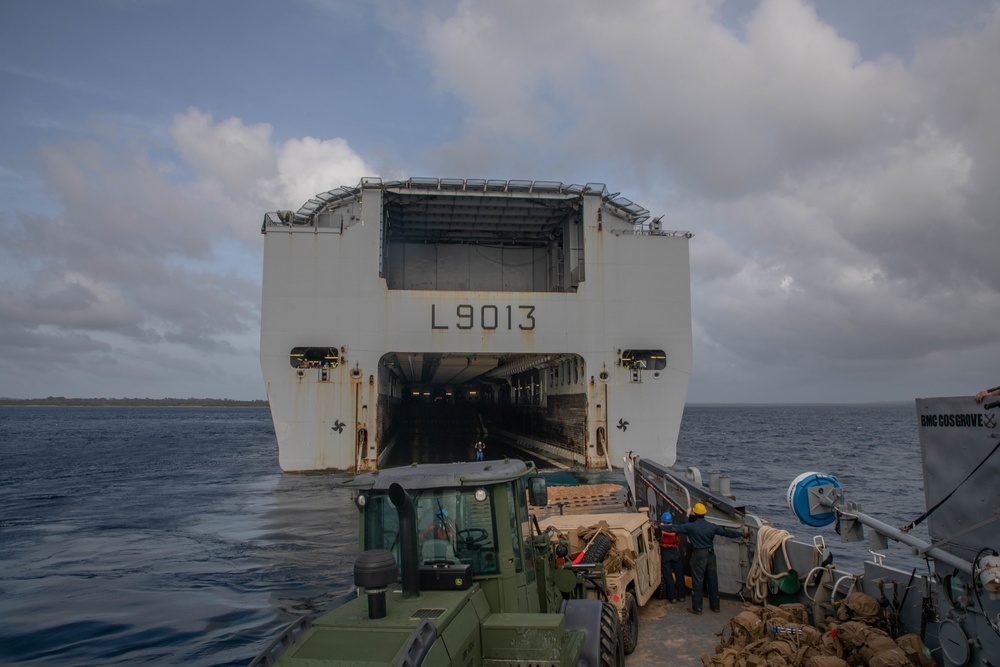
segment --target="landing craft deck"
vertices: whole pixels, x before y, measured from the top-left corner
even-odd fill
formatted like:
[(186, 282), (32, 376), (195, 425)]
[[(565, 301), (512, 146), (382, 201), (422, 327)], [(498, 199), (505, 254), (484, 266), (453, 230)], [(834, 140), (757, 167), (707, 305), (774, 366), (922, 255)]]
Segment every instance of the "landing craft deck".
[(664, 231), (647, 210), (595, 183), (582, 186), (550, 182), (441, 179), (415, 179), (387, 182), (372, 178), (318, 195), (297, 211), (268, 212), (264, 221), (264, 267), (261, 324), (261, 363), (278, 442), (280, 466), (287, 471), (330, 469), (371, 470), (381, 467), (394, 449), (412, 450), (396, 460), (425, 460), (449, 445), (454, 451), (436, 461), (463, 458), (476, 439), (503, 436), (504, 441), (592, 468), (619, 464), (629, 451), (672, 464), (692, 361), (688, 244), (690, 234)]
[(723, 597), (719, 613), (705, 613), (698, 616), (685, 612), (691, 603), (671, 603), (664, 600), (656, 600), (640, 609), (639, 616), (640, 627), (639, 640), (636, 650), (627, 660), (629, 667), (656, 667), (667, 665), (674, 667), (703, 667), (702, 655), (714, 656), (725, 625), (744, 608), (744, 603)]

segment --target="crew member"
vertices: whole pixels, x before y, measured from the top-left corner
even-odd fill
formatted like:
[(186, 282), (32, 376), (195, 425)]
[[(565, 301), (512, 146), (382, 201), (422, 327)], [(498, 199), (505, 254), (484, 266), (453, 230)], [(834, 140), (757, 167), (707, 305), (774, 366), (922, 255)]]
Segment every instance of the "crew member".
[(666, 588), (666, 595), (668, 602), (683, 602), (686, 597), (686, 589), (677, 535), (672, 526), (673, 520), (671, 513), (665, 512), (661, 515), (660, 524), (654, 529), (660, 545), (662, 579)]
[(692, 547), (690, 562), (692, 574), (692, 607), (687, 610), (699, 616), (702, 612), (703, 593), (704, 583), (708, 583), (710, 607), (713, 612), (720, 612), (720, 603), (716, 557), (714, 551), (714, 539), (716, 535), (734, 538), (749, 536), (749, 530), (745, 525), (741, 531), (728, 529), (710, 522), (706, 519), (707, 509), (701, 502), (695, 504), (691, 513), (689, 523), (674, 526), (674, 532), (686, 534)]
[(975, 401), (980, 404), (985, 398), (993, 396), (1000, 396), (1000, 385), (991, 389), (984, 390), (979, 392), (975, 395)]
[(456, 532), (454, 523), (449, 514), (448, 510), (442, 507), (440, 507), (429, 515), (429, 520), (418, 533), (418, 537), (421, 543), (427, 539), (433, 539), (452, 540)]
[(476, 461), (483, 461), (484, 457), (485, 443), (480, 439), (475, 443)]

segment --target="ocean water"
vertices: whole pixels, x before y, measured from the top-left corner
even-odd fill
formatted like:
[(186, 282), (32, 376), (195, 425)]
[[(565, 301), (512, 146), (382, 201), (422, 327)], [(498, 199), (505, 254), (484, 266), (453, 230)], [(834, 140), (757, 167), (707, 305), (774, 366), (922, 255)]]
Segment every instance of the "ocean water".
[[(913, 403), (842, 405), (686, 406), (679, 442), (676, 468), (699, 467), (705, 484), (712, 469), (731, 475), (731, 493), (753, 513), (758, 514), (801, 541), (812, 543), (815, 536), (822, 537), (841, 569), (860, 572), (862, 560), (873, 560), (867, 541), (844, 544), (832, 526), (814, 529), (798, 522), (787, 505), (787, 494), (791, 483), (800, 473), (817, 472), (834, 475), (842, 486), (845, 501), (857, 503), (864, 512), (896, 527), (918, 518), (926, 508), (922, 476), (916, 411)], [(890, 542), (884, 563), (906, 571), (916, 568), (917, 574), (926, 573), (924, 561), (915, 557), (908, 546)], [(926, 522), (911, 531), (912, 536), (929, 541)]]
[[(756, 513), (771, 519), (775, 525), (797, 534), (805, 530), (787, 508), (787, 490), (793, 479), (804, 471), (833, 474), (844, 488), (845, 500), (860, 503), (862, 510), (896, 526), (919, 516), (925, 509), (916, 413), (914, 403), (889, 404), (842, 405), (696, 406), (687, 406), (678, 444), (677, 468), (698, 467), (706, 484), (710, 469), (730, 474), (733, 495)], [(828, 539), (838, 538), (830, 529)]]
[[(0, 665), (244, 665), (284, 626), (300, 614), (323, 610), (350, 593), (358, 517), (338, 474), (292, 475), (280, 473), (273, 431), (267, 409), (0, 407)], [(678, 467), (699, 466), (706, 481), (709, 469), (729, 473), (737, 500), (800, 537), (810, 538), (790, 515), (784, 498), (789, 482), (802, 471), (827, 472), (838, 476), (850, 499), (864, 503), (864, 509), (896, 526), (921, 514), (924, 504), (913, 404), (849, 406), (688, 406), (679, 443)], [(830, 528), (821, 531), (843, 564), (838, 539)], [(866, 548), (850, 544), (849, 555), (864, 557)]]

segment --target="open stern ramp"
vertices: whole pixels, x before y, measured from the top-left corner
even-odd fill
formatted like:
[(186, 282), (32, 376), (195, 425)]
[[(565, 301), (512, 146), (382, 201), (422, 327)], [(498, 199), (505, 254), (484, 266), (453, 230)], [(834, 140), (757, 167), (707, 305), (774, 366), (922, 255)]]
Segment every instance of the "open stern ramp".
[(663, 231), (647, 210), (595, 183), (583, 186), (549, 182), (446, 179), (415, 179), (386, 182), (368, 177), (357, 185), (319, 194), (298, 210), (266, 213), (262, 229), (265, 238), (261, 328), (261, 362), (284, 471), (376, 469), (394, 448), (420, 448), (422, 460), (437, 460), (432, 451), (452, 447), (441, 459), (470, 458), (476, 439), (500, 440), (593, 467), (619, 465), (628, 451), (672, 463), (692, 362), (688, 233)]

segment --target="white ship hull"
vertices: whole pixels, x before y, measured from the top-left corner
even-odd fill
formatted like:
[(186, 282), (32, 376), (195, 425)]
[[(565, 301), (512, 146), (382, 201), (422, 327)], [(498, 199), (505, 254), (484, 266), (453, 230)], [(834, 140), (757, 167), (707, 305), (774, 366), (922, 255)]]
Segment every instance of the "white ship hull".
[[(261, 363), (279, 447), (279, 465), (285, 471), (378, 469), (380, 456), (401, 443), (393, 423), (409, 402), (478, 405), (494, 416), (489, 432), (587, 466), (620, 465), (628, 451), (672, 465), (692, 362), (688, 234), (660, 233), (642, 208), (610, 199), (604, 191), (557, 185), (471, 181), (412, 181), (389, 183), (367, 179), (357, 188), (326, 192), (295, 213), (267, 214), (264, 226), (265, 241), (261, 336)], [(506, 428), (519, 419), (495, 419), (529, 413), (533, 427)], [(561, 421), (574, 424), (568, 430), (554, 424)]]

